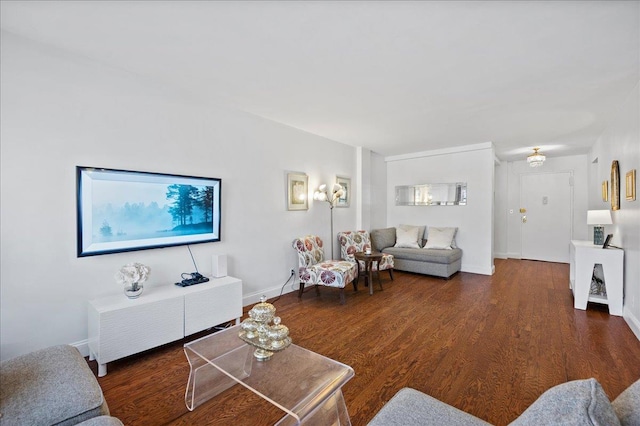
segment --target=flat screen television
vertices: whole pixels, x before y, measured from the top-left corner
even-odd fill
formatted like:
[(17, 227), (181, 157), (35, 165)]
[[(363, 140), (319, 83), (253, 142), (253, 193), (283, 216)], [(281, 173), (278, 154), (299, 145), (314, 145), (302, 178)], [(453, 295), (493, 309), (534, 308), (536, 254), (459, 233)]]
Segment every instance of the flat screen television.
[(221, 179), (191, 176), (76, 166), (77, 190), (77, 256), (81, 257), (131, 251), (182, 245), (220, 241), (221, 211)]

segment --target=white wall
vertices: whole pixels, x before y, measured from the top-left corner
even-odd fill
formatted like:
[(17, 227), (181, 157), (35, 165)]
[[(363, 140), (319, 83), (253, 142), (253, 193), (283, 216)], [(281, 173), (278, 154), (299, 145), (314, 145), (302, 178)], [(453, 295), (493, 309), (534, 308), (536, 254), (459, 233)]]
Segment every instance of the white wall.
[[(586, 221), (587, 209), (587, 188), (588, 184), (587, 169), (588, 160), (586, 155), (552, 157), (548, 156), (543, 166), (536, 168), (531, 168), (526, 161), (503, 162), (496, 167), (496, 187), (501, 194), (496, 194), (496, 209), (495, 213), (496, 227), (496, 241), (495, 252), (497, 258), (521, 258), (521, 227), (519, 210), (520, 206), (520, 179), (522, 175), (527, 174), (558, 172), (571, 172), (573, 176), (573, 215), (572, 226), (573, 230), (572, 239), (585, 240), (588, 236)], [(506, 191), (506, 195), (502, 191)]]
[(611, 182), (611, 164), (613, 160), (619, 161), (620, 181), (620, 210), (612, 211), (613, 225), (605, 227), (605, 232), (613, 233), (612, 244), (624, 248), (625, 253), (624, 268), (624, 316), (636, 335), (640, 340), (640, 199), (636, 180), (636, 201), (625, 200), (625, 174), (631, 170), (636, 169), (636, 179), (640, 170), (640, 88), (636, 86), (625, 102), (621, 104), (615, 118), (595, 144), (590, 154), (588, 201), (589, 209), (611, 209), (610, 202), (603, 202), (601, 196), (601, 185), (604, 180)]
[(508, 162), (496, 162), (494, 170), (495, 181), (494, 184), (494, 256), (498, 258), (507, 258), (508, 236), (508, 204)]
[[(191, 246), (201, 272), (211, 273), (211, 254), (228, 254), (229, 274), (242, 279), (245, 305), (255, 302), (261, 294), (276, 295), (298, 261), (290, 242), (297, 236), (316, 232), (329, 244), (330, 215), (328, 203), (311, 201), (309, 211), (287, 211), (285, 199), (286, 171), (301, 171), (309, 174), (310, 195), (321, 182), (334, 182), (336, 175), (351, 176), (355, 184), (356, 157), (354, 148), (240, 112), (200, 105), (188, 96), (147, 82), (137, 77), (3, 32), (1, 39), (1, 207), (0, 358), (4, 359), (53, 344), (83, 342), (87, 337), (87, 300), (123, 291), (112, 277), (123, 264), (137, 260), (152, 267), (151, 279), (144, 286), (172, 285), (182, 273), (194, 271), (191, 259), (185, 246), (82, 258), (76, 258), (75, 166), (80, 165), (222, 178), (222, 242)], [(334, 208), (335, 230), (354, 229), (357, 214), (352, 200), (352, 208)]]
[(358, 178), (354, 185), (352, 179), (352, 186), (356, 189), (355, 194), (358, 199), (356, 206), (356, 211), (357, 221), (355, 227), (359, 230), (363, 229), (366, 230), (370, 229), (370, 222), (372, 206), (371, 201), (371, 150), (359, 146), (356, 150), (356, 161), (357, 163), (356, 174)]
[[(492, 223), (493, 219), (493, 186), (494, 150), (491, 142), (453, 149), (426, 152), (408, 156), (387, 157), (387, 226), (396, 226), (400, 224), (438, 226), (449, 226), (458, 227), (457, 244), (463, 251), (461, 271), (490, 275), (494, 272), (492, 255), (493, 237)], [(430, 183), (446, 183), (449, 182), (467, 182), (467, 205), (461, 206), (395, 206), (395, 186)]]
[(376, 229), (385, 228), (387, 223), (387, 166), (383, 156), (373, 152), (371, 154), (371, 173), (370, 177), (371, 181), (371, 214), (370, 219), (371, 225), (370, 229)]

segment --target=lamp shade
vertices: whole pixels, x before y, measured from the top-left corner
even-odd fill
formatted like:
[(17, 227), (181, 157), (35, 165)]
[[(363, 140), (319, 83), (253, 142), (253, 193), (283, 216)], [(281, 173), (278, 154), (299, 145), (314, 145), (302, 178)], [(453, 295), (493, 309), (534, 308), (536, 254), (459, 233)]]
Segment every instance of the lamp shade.
[(587, 225), (607, 225), (612, 224), (612, 220), (610, 210), (589, 210), (587, 214)]

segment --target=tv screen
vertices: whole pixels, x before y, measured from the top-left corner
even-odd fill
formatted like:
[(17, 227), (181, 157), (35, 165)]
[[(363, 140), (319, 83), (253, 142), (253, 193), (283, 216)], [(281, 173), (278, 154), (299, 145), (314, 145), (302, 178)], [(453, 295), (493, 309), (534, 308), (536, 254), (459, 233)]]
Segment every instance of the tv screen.
[(77, 253), (79, 257), (191, 244), (220, 241), (221, 209), (221, 179), (76, 166), (77, 186)]

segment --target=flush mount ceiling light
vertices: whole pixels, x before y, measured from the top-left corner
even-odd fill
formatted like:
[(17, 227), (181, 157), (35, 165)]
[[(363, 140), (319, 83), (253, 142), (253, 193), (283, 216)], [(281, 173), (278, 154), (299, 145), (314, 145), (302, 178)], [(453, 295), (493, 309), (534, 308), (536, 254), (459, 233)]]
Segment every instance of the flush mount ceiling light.
[(535, 149), (534, 147), (534, 153), (529, 155), (527, 159), (528, 164), (532, 167), (537, 167), (542, 166), (546, 158), (544, 154), (540, 153), (539, 150), (540, 148), (536, 147)]

